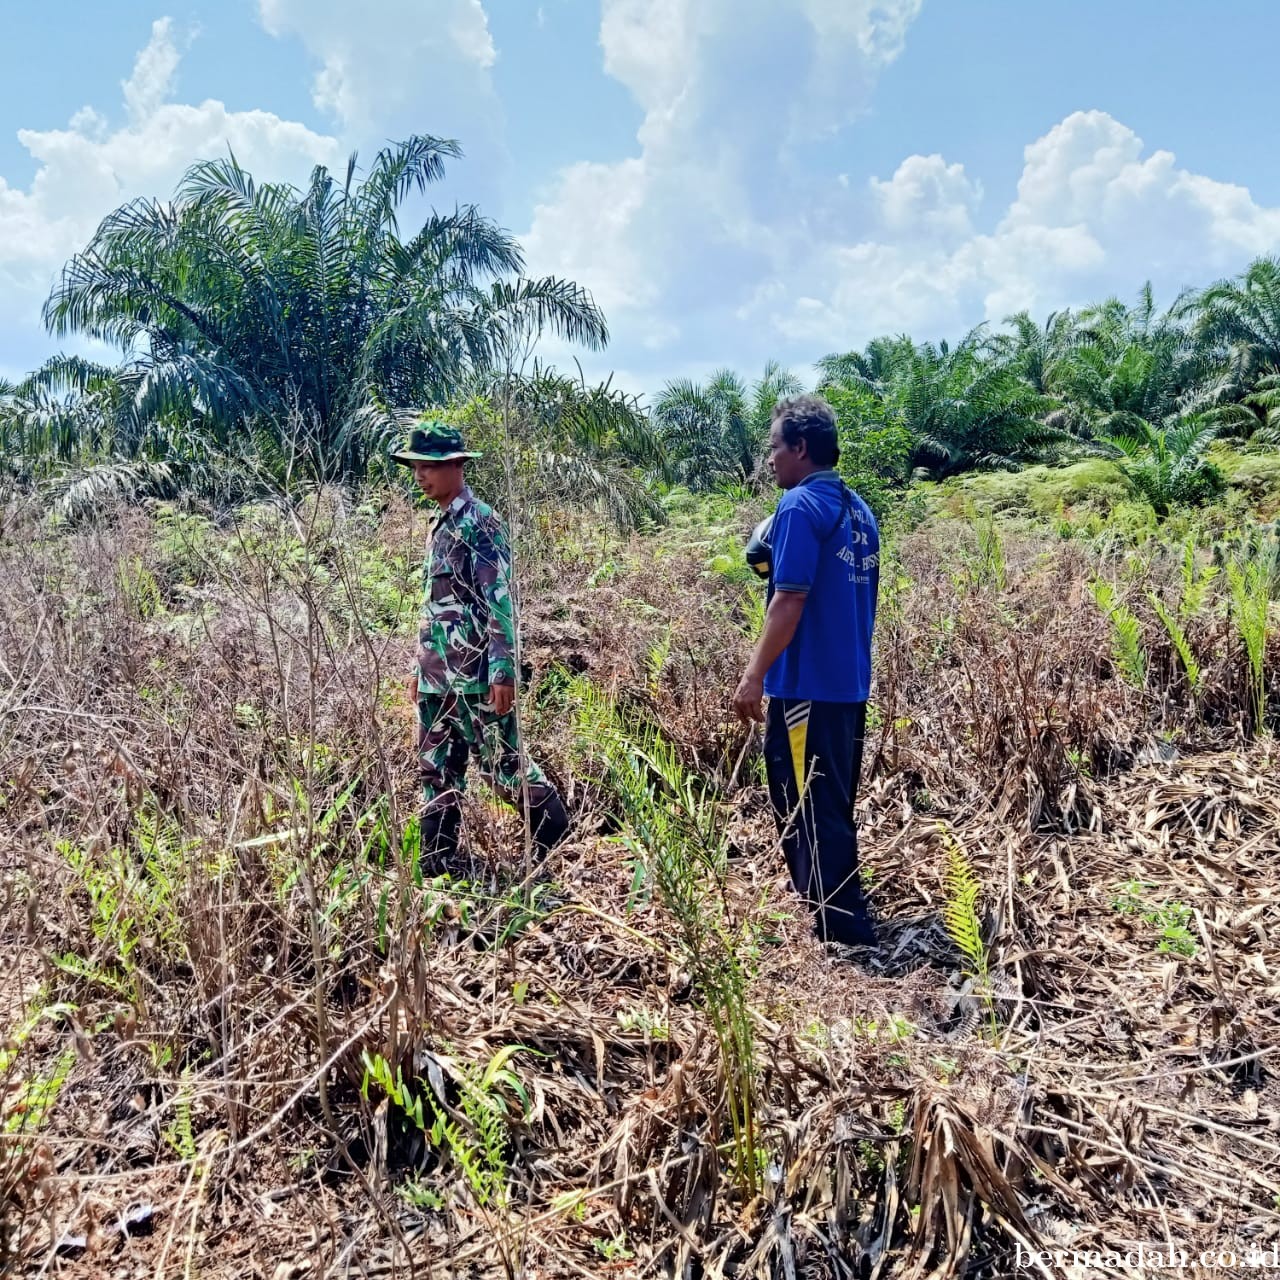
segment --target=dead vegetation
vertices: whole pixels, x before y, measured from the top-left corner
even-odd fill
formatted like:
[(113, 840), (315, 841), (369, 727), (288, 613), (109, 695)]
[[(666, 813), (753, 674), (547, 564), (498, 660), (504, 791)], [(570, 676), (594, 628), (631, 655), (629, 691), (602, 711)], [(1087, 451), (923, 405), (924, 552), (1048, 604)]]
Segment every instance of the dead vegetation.
[[(0, 559), (0, 841), (4, 852), (3, 1251), (30, 1274), (201, 1276), (1011, 1276), (1018, 1248), (1272, 1247), (1280, 1230), (1280, 1088), (1278, 1084), (1280, 784), (1272, 739), (1252, 740), (1250, 669), (1227, 613), (1207, 596), (1184, 626), (1201, 671), (1194, 685), (1143, 592), (1181, 598), (1179, 554), (1147, 551), (1128, 577), (1142, 668), (1088, 588), (1098, 560), (1075, 543), (1006, 539), (952, 522), (905, 536), (884, 573), (875, 710), (861, 804), (863, 858), (887, 937), (883, 961), (863, 967), (821, 949), (784, 885), (754, 753), (723, 711), (747, 643), (749, 589), (705, 570), (705, 550), (668, 537), (604, 546), (591, 528), (546, 528), (524, 577), (528, 732), (581, 819), (549, 886), (521, 883), (519, 831), (478, 786), (467, 801), (475, 883), (424, 882), (416, 868), (409, 708), (398, 703), (421, 522), (401, 506), (352, 509), (330, 494), (292, 510), (257, 509), (221, 530), (169, 511), (51, 536), (9, 514)], [(749, 1145), (738, 1142), (725, 1046), (709, 997), (716, 937), (745, 973), (750, 1061), (732, 1060), (753, 1107)], [(653, 859), (701, 829), (725, 840), (694, 866), (706, 912), (666, 889)], [(631, 792), (582, 713), (585, 696), (602, 697), (640, 763)], [(646, 785), (680, 821), (660, 832), (636, 823)], [(684, 773), (656, 768), (659, 742)]]

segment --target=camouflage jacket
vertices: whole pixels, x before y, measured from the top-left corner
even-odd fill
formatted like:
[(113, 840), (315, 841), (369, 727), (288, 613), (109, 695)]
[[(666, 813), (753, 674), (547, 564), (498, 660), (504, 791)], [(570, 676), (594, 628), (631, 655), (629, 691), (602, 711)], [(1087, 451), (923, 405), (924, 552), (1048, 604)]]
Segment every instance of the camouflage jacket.
[(420, 694), (446, 692), (481, 693), (492, 683), (514, 683), (515, 621), (510, 586), (511, 563), (508, 536), (502, 521), (489, 506), (477, 500), (468, 486), (436, 519), (423, 570), (424, 592), (417, 653)]

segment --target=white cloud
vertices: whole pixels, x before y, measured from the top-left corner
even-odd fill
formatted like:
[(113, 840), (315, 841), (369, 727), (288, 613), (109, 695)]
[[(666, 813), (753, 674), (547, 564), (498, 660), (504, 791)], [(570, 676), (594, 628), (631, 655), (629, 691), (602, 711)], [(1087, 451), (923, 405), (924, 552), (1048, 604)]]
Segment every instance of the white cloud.
[[(459, 142), (465, 155), (463, 163), (449, 165), (444, 181), (431, 190), (428, 201), (438, 207), (472, 202), (493, 217), (500, 207), (509, 157), (505, 149), (505, 123), (492, 72), (498, 56), (482, 0), (364, 0), (358, 7), (349, 0), (258, 0), (259, 21), (270, 35), (297, 40), (318, 67), (312, 83), (312, 102), (335, 122), (346, 143), (367, 160), (385, 143), (424, 134)], [(414, 197), (407, 216), (422, 207)]]
[(658, 293), (638, 245), (629, 240), (628, 233), (645, 194), (644, 162), (636, 158), (615, 164), (579, 163), (563, 172), (554, 207), (537, 206), (534, 223), (547, 216), (555, 218), (558, 236), (534, 247), (539, 272), (592, 283), (594, 299), (607, 311), (630, 306), (648, 306), (658, 302)]
[(651, 391), (668, 377), (711, 363), (749, 366), (775, 355), (802, 365), (827, 352), (859, 346), (877, 334), (908, 331), (920, 338), (950, 336), (1025, 308), (1037, 314), (1118, 294), (1131, 297), (1148, 278), (1167, 301), (1181, 288), (1238, 271), (1257, 254), (1280, 251), (1280, 209), (1260, 206), (1247, 189), (1180, 168), (1170, 150), (1148, 150), (1134, 130), (1101, 111), (1074, 112), (1025, 148), (1018, 187), (999, 203), (964, 166), (962, 157), (908, 155), (891, 176), (858, 180), (842, 170), (825, 177), (805, 167), (803, 142), (843, 127), (865, 107), (879, 72), (898, 54), (920, 4), (784, 0), (602, 0), (601, 40), (605, 69), (628, 88), (644, 110), (636, 155), (613, 163), (570, 166), (534, 212), (526, 242), (532, 268), (567, 275), (596, 292), (615, 338), (600, 368), (620, 358), (636, 376), (648, 368)]
[[(803, 6), (815, 30), (815, 62), (805, 97), (793, 107), (791, 125), (796, 136), (820, 136), (852, 121), (863, 113), (875, 81), (875, 73), (896, 59), (904, 47), (909, 28), (919, 14), (924, 0), (806, 0)], [(871, 74), (850, 76), (852, 51), (857, 50), (860, 66)]]
[(140, 121), (150, 117), (170, 96), (181, 55), (172, 38), (172, 20), (166, 16), (153, 22), (151, 40), (137, 55), (131, 76), (121, 83), (124, 102), (131, 120)]
[(1241, 254), (1254, 255), (1274, 247), (1280, 234), (1280, 212), (1257, 206), (1246, 189), (1177, 168), (1174, 154), (1159, 149), (1143, 160), (1143, 142), (1132, 130), (1102, 111), (1073, 113), (1026, 149), (1024, 170), (1005, 225), (1059, 227), (1085, 225), (1112, 251), (1138, 252), (1159, 271), (1176, 268), (1190, 248), (1196, 259), (1218, 269), (1229, 267)]
[(131, 77), (121, 83), (127, 122), (114, 130), (92, 105), (79, 109), (64, 129), (19, 129), (18, 139), (36, 161), (37, 169), (27, 189), (12, 187), (0, 176), (0, 329), (10, 360), (14, 351), (30, 352), (36, 360), (49, 345), (41, 341), (40, 307), (66, 258), (85, 246), (103, 216), (134, 196), (168, 196), (187, 167), (197, 159), (226, 155), (229, 147), (248, 170), (300, 183), (316, 163), (340, 165), (345, 151), (337, 140), (265, 111), (232, 111), (215, 99), (194, 106), (169, 101), (180, 57), (168, 18), (154, 23), (150, 41), (136, 59)]
[(972, 231), (971, 216), (983, 197), (981, 185), (969, 179), (961, 164), (949, 164), (939, 155), (915, 156), (904, 159), (890, 181), (871, 178), (870, 186), (886, 232), (895, 235), (913, 235), (932, 240), (953, 241), (967, 237)]
[(470, 122), (480, 105), (492, 108), (495, 102), (489, 73), (497, 57), (482, 0), (365, 0), (357, 12), (348, 0), (258, 0), (260, 22), (272, 36), (295, 36), (321, 64), (313, 84), (313, 99), (319, 108), (334, 115), (350, 132), (361, 133), (384, 127), (408, 107), (417, 113), (418, 124), (412, 131), (464, 137), (454, 122)]
[[(872, 182), (884, 216), (876, 235), (845, 245), (827, 244), (817, 254), (817, 273), (833, 282), (825, 292), (828, 342), (843, 333), (860, 340), (899, 324), (926, 333), (953, 332), (982, 320), (997, 322), (1024, 307), (1036, 313), (1097, 300), (1115, 292), (1128, 297), (1150, 278), (1168, 301), (1181, 288), (1239, 270), (1254, 256), (1280, 250), (1280, 210), (1257, 205), (1247, 189), (1178, 168), (1173, 153), (1159, 149), (1144, 158), (1144, 143), (1130, 128), (1101, 111), (1073, 113), (1027, 147), (1016, 196), (991, 231), (964, 233), (976, 203), (960, 165), (947, 165), (938, 157), (910, 157), (889, 183)], [(793, 307), (791, 315), (777, 314), (781, 332), (787, 332), (807, 318), (805, 310)], [(816, 340), (822, 331), (810, 322), (807, 330)], [(955, 237), (936, 235), (940, 225)]]
[(77, 112), (78, 125), (56, 130), (19, 130), (18, 139), (39, 165), (28, 191), (14, 190), (0, 181), (0, 272), (7, 265), (26, 263), (48, 269), (85, 244), (103, 215), (138, 195), (167, 195), (193, 160), (227, 154), (229, 147), (243, 166), (252, 171), (301, 181), (315, 163), (337, 164), (343, 154), (337, 141), (263, 111), (231, 112), (221, 103), (211, 99), (198, 106), (166, 103), (147, 118), (112, 132), (104, 132), (100, 122)]
[(688, 342), (715, 304), (740, 308), (750, 302), (757, 283), (784, 267), (794, 238), (804, 238), (810, 192), (793, 159), (799, 144), (837, 129), (864, 110), (877, 74), (897, 53), (921, 0), (603, 0), (600, 37), (606, 71), (627, 87), (645, 112), (637, 137), (640, 154), (611, 164), (578, 164), (563, 170), (553, 191), (535, 210), (525, 242), (531, 271), (565, 274), (592, 289), (619, 333), (658, 354)]
[(646, 148), (671, 143), (693, 151), (749, 139), (768, 156), (776, 143), (822, 136), (859, 116), (865, 108), (877, 73), (900, 53), (907, 29), (919, 11), (923, 0), (603, 0), (600, 36), (606, 70), (628, 88), (647, 113), (639, 137)]
[(697, 62), (695, 8), (685, 0), (604, 0), (600, 34), (605, 70), (627, 87), (647, 111), (669, 110), (681, 94)]

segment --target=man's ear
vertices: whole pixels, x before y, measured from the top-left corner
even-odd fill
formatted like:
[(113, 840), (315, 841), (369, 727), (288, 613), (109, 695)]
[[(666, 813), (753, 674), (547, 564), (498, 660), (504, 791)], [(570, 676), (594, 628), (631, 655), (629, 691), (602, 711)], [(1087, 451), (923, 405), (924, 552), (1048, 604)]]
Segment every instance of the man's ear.
[(798, 458), (808, 458), (808, 446), (807, 439), (802, 436), (794, 445), (790, 446)]

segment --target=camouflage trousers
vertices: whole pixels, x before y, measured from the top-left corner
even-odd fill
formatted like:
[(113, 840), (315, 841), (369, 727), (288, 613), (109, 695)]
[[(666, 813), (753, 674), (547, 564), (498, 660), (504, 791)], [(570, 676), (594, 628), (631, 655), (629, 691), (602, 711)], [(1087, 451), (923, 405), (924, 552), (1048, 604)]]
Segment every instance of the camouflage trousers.
[(515, 712), (497, 717), (486, 693), (464, 694), (421, 694), (418, 701), (419, 732), (418, 737), (419, 774), (423, 789), (425, 813), (459, 807), (465, 787), (467, 766), (472, 755), (477, 759), (482, 775), (502, 798), (521, 811), (523, 790), (527, 786), (529, 804), (538, 805), (555, 792), (536, 762), (526, 754), (520, 757)]

